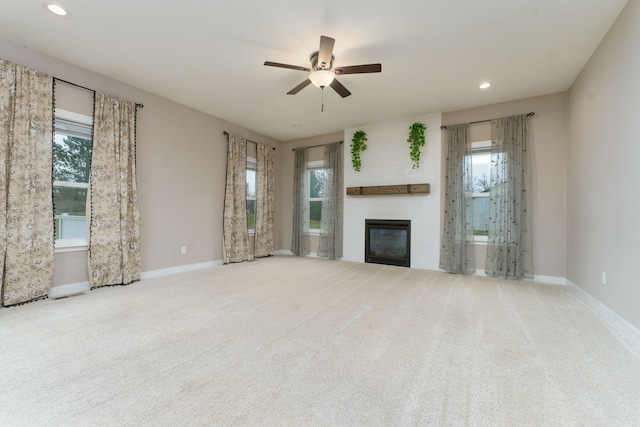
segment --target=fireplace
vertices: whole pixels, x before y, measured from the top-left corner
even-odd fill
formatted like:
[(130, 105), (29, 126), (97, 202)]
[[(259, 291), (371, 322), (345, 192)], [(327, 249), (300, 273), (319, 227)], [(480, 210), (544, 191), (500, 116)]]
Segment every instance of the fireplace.
[(365, 219), (365, 262), (410, 267), (411, 229), (411, 220), (393, 220)]

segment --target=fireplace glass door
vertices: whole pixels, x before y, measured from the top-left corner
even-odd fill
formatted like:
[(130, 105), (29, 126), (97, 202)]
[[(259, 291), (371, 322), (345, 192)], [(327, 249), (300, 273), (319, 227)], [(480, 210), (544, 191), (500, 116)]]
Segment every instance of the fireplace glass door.
[(385, 220), (367, 219), (365, 222), (365, 262), (410, 267), (410, 221), (406, 220)]

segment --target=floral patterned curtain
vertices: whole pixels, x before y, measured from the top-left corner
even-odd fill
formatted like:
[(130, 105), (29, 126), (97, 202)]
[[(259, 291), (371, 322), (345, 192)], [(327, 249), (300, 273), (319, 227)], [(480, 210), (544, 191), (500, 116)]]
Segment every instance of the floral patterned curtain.
[(91, 287), (98, 287), (107, 285), (128, 284), (139, 280), (141, 271), (140, 234), (140, 222), (136, 186), (136, 158), (135, 135), (136, 107), (135, 103), (96, 92), (95, 98), (93, 143), (90, 178), (89, 262), (89, 276)]
[(326, 181), (323, 186), (323, 191), (321, 214), (321, 229), (319, 243), (318, 255), (324, 257), (331, 259), (341, 258), (343, 245), (342, 234), (342, 166), (341, 143), (325, 144), (324, 153), (324, 168), (326, 172)]
[(446, 164), (444, 222), (440, 253), (440, 268), (448, 272), (455, 273), (471, 274), (475, 273), (475, 262), (472, 199), (473, 193), (472, 152), (469, 135), (469, 125), (464, 123), (459, 125), (447, 126), (447, 145)]
[(8, 306), (22, 303), (47, 296), (53, 281), (53, 264), (54, 234), (52, 199), (53, 77), (0, 59), (0, 283), (1, 305)]
[(491, 183), (489, 213), (489, 226), (486, 263), (485, 270), (487, 275), (514, 279), (533, 278), (533, 263), (531, 213), (531, 184), (529, 146), (529, 120), (527, 115), (521, 115), (492, 120), (491, 169)]
[(248, 260), (249, 247), (247, 215), (246, 210), (246, 197), (247, 141), (239, 136), (228, 134), (228, 141), (226, 185), (223, 220), (223, 260), (225, 264), (244, 261)]
[(294, 192), (293, 215), (292, 237), (291, 250), (294, 255), (303, 256), (309, 254), (309, 239), (305, 229), (305, 225), (308, 218), (308, 200), (307, 191), (308, 185), (307, 148), (298, 148), (293, 151), (295, 156), (294, 163)]
[(275, 177), (273, 148), (262, 144), (257, 145), (256, 204), (255, 241), (254, 252), (255, 258), (270, 256), (274, 254), (274, 242), (273, 237), (274, 215)]

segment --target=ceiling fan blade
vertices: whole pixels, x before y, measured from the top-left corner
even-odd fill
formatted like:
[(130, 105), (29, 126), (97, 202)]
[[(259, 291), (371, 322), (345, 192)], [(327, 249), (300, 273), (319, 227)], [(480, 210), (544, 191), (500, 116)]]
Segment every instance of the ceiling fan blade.
[(334, 77), (334, 79), (330, 85), (342, 98), (344, 98), (352, 94), (351, 93), (351, 92), (337, 80)]
[(318, 67), (321, 69), (329, 69), (330, 65), (331, 65), (332, 53), (335, 42), (335, 39), (325, 36), (321, 36), (320, 40), (320, 44), (318, 54)]
[(279, 63), (268, 61), (267, 60), (264, 64), (265, 66), (269, 66), (283, 68), (309, 72), (312, 70), (309, 68), (292, 65)]
[(379, 64), (369, 64), (352, 66), (338, 67), (334, 68), (335, 73), (341, 75), (349, 74), (368, 73), (377, 73), (381, 72), (382, 65), (378, 63)]
[(311, 80), (307, 79), (292, 89), (288, 92), (286, 93), (289, 95), (293, 95), (297, 93), (301, 90), (307, 86), (311, 83)]

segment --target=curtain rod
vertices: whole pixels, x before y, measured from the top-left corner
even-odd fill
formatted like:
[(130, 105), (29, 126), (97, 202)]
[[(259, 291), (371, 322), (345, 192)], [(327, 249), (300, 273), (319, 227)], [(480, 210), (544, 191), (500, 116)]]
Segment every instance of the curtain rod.
[[(246, 139), (248, 140), (245, 141), (250, 142), (256, 144), (260, 144), (262, 143), (260, 143)], [(229, 135), (230, 134), (226, 131), (223, 131), (223, 134), (228, 137)], [(274, 150), (276, 150), (276, 147), (270, 147)], [(268, 144), (262, 144), (263, 145), (269, 146), (268, 145)]]
[[(489, 122), (495, 119), (488, 119), (487, 120), (483, 120), (471, 122), (467, 123), (469, 124), (474, 124), (488, 122)], [(525, 115), (531, 117), (535, 115), (534, 111), (529, 113)], [(447, 129), (447, 125), (443, 125), (439, 128), (442, 129)]]
[[(333, 143), (328, 143), (326, 144), (321, 144), (305, 147), (298, 147), (301, 148), (313, 148), (322, 147)], [(343, 141), (340, 141), (336, 143), (343, 144)], [(293, 148), (292, 151), (295, 151), (295, 148)]]
[[(95, 93), (96, 91), (93, 89), (74, 83), (55, 77), (53, 77), (53, 79), (61, 82), (67, 84), (86, 90), (90, 91)], [(135, 103), (135, 106), (140, 108), (144, 108), (144, 105), (139, 103)]]

